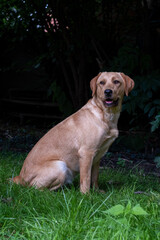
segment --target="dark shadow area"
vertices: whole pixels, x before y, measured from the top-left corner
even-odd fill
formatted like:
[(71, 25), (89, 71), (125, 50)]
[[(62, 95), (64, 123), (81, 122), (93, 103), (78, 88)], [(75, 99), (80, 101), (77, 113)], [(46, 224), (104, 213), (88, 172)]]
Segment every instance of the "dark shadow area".
[(110, 71), (123, 72), (135, 80), (135, 87), (129, 96), (124, 98), (124, 102), (119, 124), (120, 135), (110, 150), (110, 156), (106, 155), (102, 161), (102, 165), (108, 164), (108, 159), (112, 160), (111, 164), (123, 167), (133, 161), (137, 165), (137, 160), (146, 161), (150, 169), (152, 164), (155, 168), (160, 166), (160, 136), (159, 132), (160, 114), (160, 70), (159, 66), (160, 44), (160, 1), (147, 0), (113, 1), (82, 0), (74, 1), (48, 1), (10, 0), (0, 2), (0, 50), (1, 54), (0, 61), (0, 77), (1, 81), (0, 94), (0, 107), (1, 111), (0, 130), (0, 150), (28, 152), (42, 135), (53, 126), (83, 106), (91, 96), (89, 84), (91, 79), (101, 71)]

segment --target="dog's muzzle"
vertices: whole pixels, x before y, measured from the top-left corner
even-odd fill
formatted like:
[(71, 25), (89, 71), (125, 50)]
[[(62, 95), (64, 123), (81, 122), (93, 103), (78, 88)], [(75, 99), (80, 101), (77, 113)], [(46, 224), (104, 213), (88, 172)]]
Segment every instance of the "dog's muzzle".
[(114, 100), (112, 99), (112, 95), (113, 91), (110, 89), (106, 89), (104, 92), (105, 96), (105, 100), (104, 103), (105, 107), (114, 107), (118, 105), (119, 99)]
[(119, 99), (119, 98), (116, 100), (110, 99), (112, 98), (107, 98), (104, 102), (105, 107), (116, 107), (118, 105)]

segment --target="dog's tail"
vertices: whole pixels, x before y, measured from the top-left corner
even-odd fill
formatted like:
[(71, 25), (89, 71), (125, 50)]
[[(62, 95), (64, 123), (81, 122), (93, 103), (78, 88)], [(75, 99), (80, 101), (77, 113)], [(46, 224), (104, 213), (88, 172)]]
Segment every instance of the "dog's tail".
[(15, 183), (18, 184), (22, 184), (23, 185), (22, 181), (23, 183), (21, 176), (20, 175), (15, 177), (11, 180)]

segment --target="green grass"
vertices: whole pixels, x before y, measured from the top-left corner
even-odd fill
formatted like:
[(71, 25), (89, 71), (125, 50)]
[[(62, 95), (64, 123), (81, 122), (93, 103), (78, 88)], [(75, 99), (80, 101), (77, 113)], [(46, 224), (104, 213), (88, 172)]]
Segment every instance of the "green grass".
[[(105, 190), (105, 194), (99, 193), (92, 190), (89, 195), (82, 195), (79, 191), (79, 178), (76, 179), (71, 187), (66, 187), (56, 192), (49, 192), (48, 190), (40, 191), (33, 188), (27, 188), (14, 184), (10, 183), (7, 179), (18, 174), (22, 165), (24, 158), (24, 154), (0, 153), (0, 239), (21, 239), (19, 240), (27, 239), (45, 239), (66, 240), (70, 239), (75, 240), (105, 239), (110, 240), (119, 240), (123, 239), (128, 240), (136, 239), (145, 240), (152, 240), (160, 239), (160, 186), (157, 178), (152, 176), (148, 176), (123, 170), (117, 170), (107, 169), (100, 172), (100, 187)], [(133, 213), (133, 208), (138, 204), (141, 206), (142, 212)], [(121, 212), (114, 212), (119, 207), (124, 210)], [(139, 190), (142, 194), (136, 194)]]

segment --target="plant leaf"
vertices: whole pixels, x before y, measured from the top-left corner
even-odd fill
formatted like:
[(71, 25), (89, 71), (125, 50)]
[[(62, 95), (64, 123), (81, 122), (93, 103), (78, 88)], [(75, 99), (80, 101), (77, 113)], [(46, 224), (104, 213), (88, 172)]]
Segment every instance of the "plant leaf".
[(123, 206), (119, 204), (117, 205), (116, 205), (105, 211), (105, 213), (110, 214), (114, 216), (117, 216), (123, 213), (124, 213), (124, 206)]
[(152, 107), (148, 114), (149, 117), (153, 116), (154, 113), (156, 109), (154, 106), (153, 109)]
[(127, 214), (131, 212), (131, 202), (129, 200), (128, 203), (125, 209), (125, 214)]
[(156, 99), (152, 102), (155, 104), (160, 105), (160, 99)]
[(128, 226), (129, 225), (129, 221), (124, 217), (125, 218), (120, 218), (116, 221), (119, 223), (123, 225)]
[(144, 113), (147, 113), (150, 109), (152, 105), (151, 101), (150, 103), (147, 104), (144, 108)]
[(137, 216), (140, 215), (148, 215), (148, 214), (138, 203), (137, 205), (133, 207), (131, 212), (133, 212), (131, 213)]
[(156, 163), (156, 167), (159, 168), (160, 168), (160, 156), (156, 156), (158, 157), (155, 157), (154, 162)]

